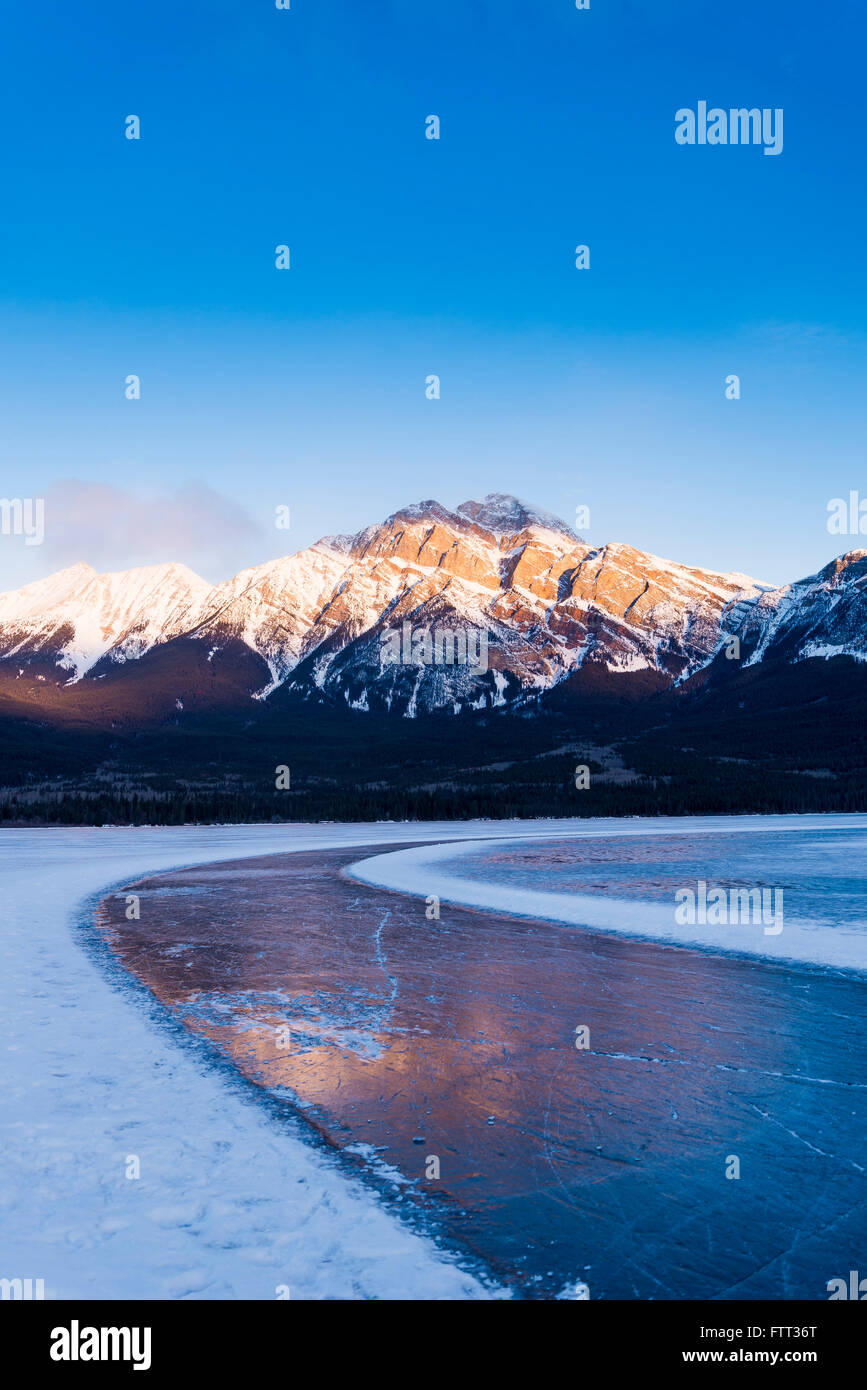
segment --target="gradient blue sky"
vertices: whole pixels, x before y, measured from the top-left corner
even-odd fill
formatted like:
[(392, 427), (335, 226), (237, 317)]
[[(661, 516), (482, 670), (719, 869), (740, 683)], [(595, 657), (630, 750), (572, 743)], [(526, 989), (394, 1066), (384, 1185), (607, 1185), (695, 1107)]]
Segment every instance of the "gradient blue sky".
[[(578, 503), (591, 506), (590, 542), (618, 539), (687, 562), (783, 582), (813, 570), (851, 543), (826, 532), (827, 499), (867, 485), (865, 462), (865, 9), (862, 0), (820, 6), (809, 0), (593, 0), (587, 13), (568, 0), (295, 0), (287, 13), (265, 0), (146, 0), (142, 4), (44, 2), (7, 7), (0, 23), (3, 216), (0, 220), (0, 494), (48, 497), (48, 538), (41, 548), (0, 536), (0, 587), (7, 588), (79, 558), (110, 568), (175, 557), (214, 580), (335, 531), (353, 531), (410, 501), (433, 496), (450, 506), (492, 490), (514, 492), (572, 520)], [(674, 111), (706, 99), (710, 105), (784, 108), (784, 153), (773, 159), (757, 148), (683, 148), (674, 143)], [(726, 401), (723, 380), (732, 371), (742, 378), (742, 400)], [(573, 247), (591, 245), (591, 271), (575, 271)], [(124, 400), (126, 374), (142, 376), (142, 400)], [(274, 531), (276, 505), (291, 506), (292, 531)], [(292, 270), (274, 269), (276, 244), (291, 245)], [(140, 142), (123, 138), (128, 113), (142, 118)], [(428, 113), (442, 119), (440, 142), (423, 138)], [(442, 399), (425, 399), (426, 374), (441, 376)]]

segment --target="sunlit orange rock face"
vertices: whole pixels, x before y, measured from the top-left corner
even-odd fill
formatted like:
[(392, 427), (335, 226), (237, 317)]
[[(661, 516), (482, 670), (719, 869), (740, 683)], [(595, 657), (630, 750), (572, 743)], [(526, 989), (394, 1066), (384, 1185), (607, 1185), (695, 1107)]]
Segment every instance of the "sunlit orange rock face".
[[(58, 687), (105, 678), (121, 664), (178, 641), (208, 644), (207, 661), (224, 665), (243, 651), (258, 659), (258, 688), (247, 671), (238, 698), (266, 698), (283, 683), (321, 699), (412, 715), (434, 710), (482, 709), (530, 700), (563, 679), (597, 671), (625, 683), (651, 672), (663, 685), (706, 664), (719, 644), (727, 613), (755, 599), (761, 589), (743, 575), (723, 575), (673, 564), (620, 543), (592, 548), (563, 522), (509, 496), (495, 494), (450, 510), (431, 500), (412, 505), (352, 537), (328, 537), (297, 554), (256, 567), (212, 588), (177, 565), (165, 567), (113, 576), (63, 574), (0, 599), (0, 659), (17, 660), (23, 671), (38, 658)], [(471, 639), (479, 660), (431, 661), (382, 659), (388, 633), (404, 626)]]
[[(291, 678), (300, 687), (311, 678), (354, 705), (393, 707), (410, 714), (433, 708), (495, 705), (533, 695), (590, 664), (618, 676), (650, 671), (669, 681), (706, 662), (719, 642), (724, 612), (737, 600), (753, 597), (759, 590), (746, 576), (726, 576), (670, 564), (625, 545), (589, 546), (565, 524), (505, 497), (495, 496), (449, 511), (431, 500), (406, 509), (353, 538), (348, 548), (349, 562), (329, 600), (303, 640), (304, 662)], [(384, 669), (379, 659), (383, 632), (409, 621), (413, 628), (478, 628), (488, 633), (488, 672), (407, 667)]]

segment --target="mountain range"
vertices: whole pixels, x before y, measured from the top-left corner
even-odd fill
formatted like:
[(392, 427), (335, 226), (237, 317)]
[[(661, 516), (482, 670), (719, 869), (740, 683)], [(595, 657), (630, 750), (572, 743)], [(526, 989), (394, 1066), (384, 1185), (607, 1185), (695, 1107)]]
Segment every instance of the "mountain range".
[[(413, 504), (351, 536), (328, 536), (294, 555), (266, 562), (213, 586), (178, 562), (101, 575), (84, 562), (0, 597), (0, 824), (186, 823), (192, 821), (335, 820), (867, 810), (867, 551), (844, 553), (814, 575), (783, 586), (671, 562), (621, 543), (592, 546), (563, 521), (514, 497), (495, 493), (451, 510), (432, 500)], [(424, 634), (455, 641), (457, 661), (431, 661)], [(469, 651), (485, 661), (464, 661), (461, 634)]]
[[(495, 493), (450, 510), (432, 500), (410, 505), (353, 536), (329, 536), (295, 554), (254, 567), (212, 586), (178, 562), (101, 575), (84, 562), (0, 597), (0, 711), (14, 715), (119, 726), (177, 717), (183, 711), (250, 708), (269, 700), (282, 688), (315, 702), (409, 717), (508, 708), (520, 711), (556, 689), (638, 700), (771, 661), (791, 664), (840, 656), (867, 660), (867, 551), (852, 551), (805, 579), (776, 588), (739, 573), (719, 573), (675, 563), (620, 543), (591, 546), (560, 519), (513, 497)], [(488, 643), (487, 667), (383, 661), (383, 635), (409, 624), (411, 631), (485, 632)]]

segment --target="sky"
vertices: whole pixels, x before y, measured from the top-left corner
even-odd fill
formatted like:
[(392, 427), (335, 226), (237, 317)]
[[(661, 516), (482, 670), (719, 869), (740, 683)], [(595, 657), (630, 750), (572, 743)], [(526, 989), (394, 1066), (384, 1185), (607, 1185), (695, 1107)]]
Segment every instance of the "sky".
[[(48, 0), (5, 8), (0, 23), (0, 163), (5, 205), (0, 227), (0, 496), (45, 499), (45, 543), (0, 534), (0, 590), (14, 587), (81, 559), (108, 570), (177, 559), (213, 581), (336, 532), (353, 532), (410, 502), (433, 497), (450, 507), (492, 491), (514, 493), (574, 523), (577, 507), (589, 507), (588, 542), (619, 540), (682, 562), (783, 582), (804, 576), (861, 541), (827, 533), (828, 501), (866, 487), (867, 364), (863, 64), (867, 17), (862, 0), (730, 0), (724, 7), (687, 0), (532, 0), (292, 0), (288, 11), (267, 0), (148, 0), (138, 6)], [(674, 113), (699, 105), (783, 109), (784, 150), (766, 157), (761, 146), (678, 145)], [(575, 269), (575, 246), (590, 246), (590, 269)], [(140, 140), (126, 139), (127, 116), (140, 117)], [(275, 268), (277, 246), (290, 247), (290, 269)], [(141, 378), (140, 400), (124, 395), (129, 375)], [(291, 529), (276, 529), (276, 508), (290, 508)], [(729, 375), (740, 377), (740, 399), (726, 399)], [(428, 116), (439, 116), (440, 139), (426, 139)], [(440, 377), (440, 399), (427, 399), (426, 379)]]

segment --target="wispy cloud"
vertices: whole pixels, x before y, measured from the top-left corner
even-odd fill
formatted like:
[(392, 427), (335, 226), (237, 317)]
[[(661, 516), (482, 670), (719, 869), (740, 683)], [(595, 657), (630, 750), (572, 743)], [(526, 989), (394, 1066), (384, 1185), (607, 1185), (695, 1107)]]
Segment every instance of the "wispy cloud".
[(851, 345), (854, 335), (844, 333), (836, 325), (827, 323), (772, 319), (759, 322), (751, 326), (748, 332), (749, 336), (762, 343), (798, 348), (803, 347), (839, 349)]
[(45, 539), (39, 558), (46, 573), (83, 560), (100, 570), (113, 570), (168, 561), (180, 561), (211, 581), (220, 579), (263, 557), (267, 538), (263, 527), (235, 502), (204, 484), (189, 483), (164, 496), (144, 496), (107, 484), (69, 477), (54, 484), (45, 497)]

